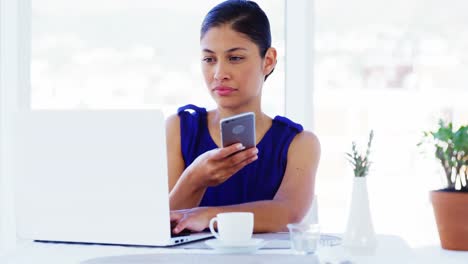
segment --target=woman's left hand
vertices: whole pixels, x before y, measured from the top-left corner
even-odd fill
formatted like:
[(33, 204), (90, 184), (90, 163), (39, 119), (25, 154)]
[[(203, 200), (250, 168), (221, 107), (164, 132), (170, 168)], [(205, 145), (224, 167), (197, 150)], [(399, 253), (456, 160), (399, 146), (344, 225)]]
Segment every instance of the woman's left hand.
[(173, 233), (177, 234), (181, 232), (182, 230), (186, 229), (198, 232), (202, 231), (206, 228), (208, 228), (209, 222), (215, 215), (216, 213), (214, 212), (212, 207), (194, 207), (196, 208), (187, 209), (172, 211), (170, 213), (170, 218), (171, 222), (176, 222), (176, 225), (173, 230)]

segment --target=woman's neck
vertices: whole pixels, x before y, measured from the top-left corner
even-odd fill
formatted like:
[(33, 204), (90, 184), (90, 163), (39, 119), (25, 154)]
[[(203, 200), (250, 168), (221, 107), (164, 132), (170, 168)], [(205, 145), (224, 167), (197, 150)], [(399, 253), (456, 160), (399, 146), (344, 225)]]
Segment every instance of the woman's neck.
[(211, 112), (209, 120), (210, 124), (210, 127), (214, 128), (218, 128), (220, 120), (224, 118), (243, 113), (248, 112), (255, 112), (255, 125), (257, 131), (263, 131), (268, 129), (271, 125), (271, 118), (263, 112), (260, 108), (256, 109), (241, 109), (243, 110), (235, 109), (237, 110), (219, 108), (219, 107)]
[(261, 108), (253, 108), (255, 109), (249, 108), (241, 109), (239, 108), (235, 109), (225, 108), (221, 108), (219, 107), (213, 111), (213, 118), (218, 120), (214, 120), (218, 122), (222, 119), (247, 112), (252, 112), (256, 115), (255, 116), (260, 118), (263, 114)]

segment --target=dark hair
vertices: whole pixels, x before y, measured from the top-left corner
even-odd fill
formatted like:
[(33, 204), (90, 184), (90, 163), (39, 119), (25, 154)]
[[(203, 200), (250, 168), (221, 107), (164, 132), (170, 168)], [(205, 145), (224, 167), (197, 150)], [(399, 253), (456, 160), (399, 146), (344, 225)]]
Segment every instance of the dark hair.
[[(200, 40), (204, 36), (209, 29), (227, 24), (230, 24), (232, 29), (237, 32), (242, 33), (258, 46), (261, 58), (265, 57), (267, 51), (271, 46), (271, 39), (270, 24), (268, 18), (262, 9), (255, 2), (246, 0), (227, 0), (217, 5), (208, 12), (202, 23), (200, 35)], [(266, 79), (273, 71), (273, 70), (264, 78)]]

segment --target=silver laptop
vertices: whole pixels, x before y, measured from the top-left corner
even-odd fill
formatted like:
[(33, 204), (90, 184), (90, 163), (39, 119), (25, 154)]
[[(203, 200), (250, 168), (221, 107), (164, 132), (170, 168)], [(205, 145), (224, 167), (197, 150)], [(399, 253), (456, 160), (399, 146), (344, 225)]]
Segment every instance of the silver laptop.
[(23, 238), (44, 241), (153, 246), (168, 246), (202, 239), (212, 236), (208, 233), (194, 234), (186, 236), (171, 237), (168, 192), (167, 166), (164, 117), (159, 110), (115, 110), (93, 111), (46, 111), (21, 112), (16, 119), (14, 144), (16, 144), (13, 161), (16, 184), (16, 220), (18, 237)]

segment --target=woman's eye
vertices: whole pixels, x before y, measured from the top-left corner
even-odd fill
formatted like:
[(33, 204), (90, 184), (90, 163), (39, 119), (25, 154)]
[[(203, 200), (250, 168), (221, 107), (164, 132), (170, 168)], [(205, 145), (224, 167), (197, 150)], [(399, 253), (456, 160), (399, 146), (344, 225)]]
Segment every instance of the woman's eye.
[(211, 63), (215, 60), (213, 58), (209, 57), (205, 57), (205, 59), (204, 57), (202, 61), (207, 63)]
[(229, 60), (233, 62), (237, 62), (242, 60), (243, 58), (244, 57), (236, 56), (232, 56), (228, 58), (230, 59)]

